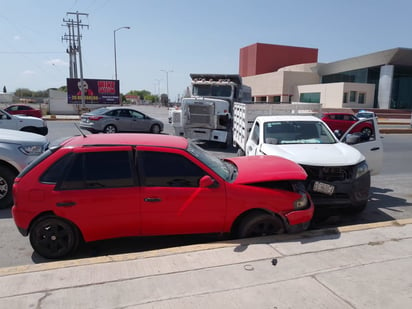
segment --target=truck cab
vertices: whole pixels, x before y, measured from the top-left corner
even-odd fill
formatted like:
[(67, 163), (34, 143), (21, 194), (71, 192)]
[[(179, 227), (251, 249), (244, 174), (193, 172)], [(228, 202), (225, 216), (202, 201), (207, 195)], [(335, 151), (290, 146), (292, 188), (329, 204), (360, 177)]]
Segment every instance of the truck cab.
[(226, 147), (232, 144), (233, 112), (233, 106), (235, 101), (251, 101), (251, 88), (242, 84), (241, 76), (234, 74), (191, 74), (192, 84), (192, 97), (182, 99), (181, 108), (171, 110), (169, 118), (175, 130), (175, 135), (183, 136), (189, 139), (217, 142)]

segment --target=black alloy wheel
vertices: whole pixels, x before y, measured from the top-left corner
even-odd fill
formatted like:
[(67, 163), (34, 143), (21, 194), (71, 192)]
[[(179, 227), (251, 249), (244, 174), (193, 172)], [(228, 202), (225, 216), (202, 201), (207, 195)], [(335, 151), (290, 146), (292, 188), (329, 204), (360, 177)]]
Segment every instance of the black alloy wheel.
[(65, 220), (54, 216), (49, 216), (38, 219), (33, 225), (30, 230), (30, 242), (35, 252), (44, 257), (50, 259), (56, 259), (65, 257), (74, 252), (77, 248), (80, 241), (80, 237), (77, 229), (72, 224)]

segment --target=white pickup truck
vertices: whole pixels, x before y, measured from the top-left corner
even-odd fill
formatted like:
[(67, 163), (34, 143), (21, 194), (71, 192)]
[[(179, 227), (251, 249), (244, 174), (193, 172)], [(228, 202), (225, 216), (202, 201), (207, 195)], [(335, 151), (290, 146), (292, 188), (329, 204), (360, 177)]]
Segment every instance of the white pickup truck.
[(42, 119), (35, 117), (19, 115), (14, 115), (10, 114), (5, 111), (0, 109), (0, 128), (5, 129), (17, 130), (39, 134), (45, 136), (48, 132), (47, 122)]
[[(306, 185), (317, 209), (328, 208), (344, 208), (353, 213), (362, 212), (366, 206), (368, 201), (372, 175), (379, 173), (382, 165), (383, 153), (383, 148), (376, 118), (362, 120), (354, 125), (338, 139), (325, 123), (316, 116), (321, 109), (308, 105), (306, 109), (297, 107), (292, 104), (283, 104), (277, 110), (275, 104), (236, 104), (234, 114), (234, 145), (239, 148), (238, 155), (274, 155), (287, 158), (301, 165), (308, 174)], [(357, 132), (356, 126), (365, 121), (371, 122), (373, 129), (372, 136), (365, 136)], [(266, 114), (275, 116), (257, 116)]]

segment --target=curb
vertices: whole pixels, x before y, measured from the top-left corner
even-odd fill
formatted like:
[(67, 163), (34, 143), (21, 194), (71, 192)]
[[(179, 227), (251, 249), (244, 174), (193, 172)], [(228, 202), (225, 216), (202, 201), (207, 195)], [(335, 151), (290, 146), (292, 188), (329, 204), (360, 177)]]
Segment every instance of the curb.
[(290, 241), (305, 238), (309, 238), (342, 233), (395, 226), (404, 226), (412, 223), (412, 218), (388, 221), (371, 223), (316, 230), (311, 230), (296, 234), (285, 234), (255, 238), (242, 239), (227, 241), (220, 241), (211, 243), (199, 244), (146, 251), (143, 252), (112, 255), (71, 260), (58, 261), (40, 264), (28, 265), (0, 268), (0, 276), (14, 275), (24, 273), (37, 272), (51, 270), (68, 267), (73, 267), (114, 262), (118, 262), (177, 254), (207, 250), (232, 247), (236, 247), (240, 245), (245, 245), (252, 244)]

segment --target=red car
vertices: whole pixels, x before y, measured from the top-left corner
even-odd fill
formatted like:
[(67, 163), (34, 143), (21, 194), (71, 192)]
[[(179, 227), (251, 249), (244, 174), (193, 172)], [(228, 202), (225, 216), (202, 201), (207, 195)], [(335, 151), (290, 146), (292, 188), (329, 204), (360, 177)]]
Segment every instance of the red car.
[(30, 235), (30, 242), (36, 252), (45, 258), (61, 258), (75, 251), (79, 243), (119, 237), (136, 236), (214, 233), (230, 233), (239, 238), (299, 231), (307, 228), (313, 215), (314, 206), (302, 183), (308, 176), (299, 165), (286, 159), (270, 156), (238, 157), (221, 160), (209, 154), (198, 146), (181, 137), (164, 135), (122, 133), (113, 135), (102, 134), (71, 137), (56, 147), (52, 147), (18, 175), (13, 186), (14, 204), (12, 211), (14, 220), (20, 232), (25, 236)]
[(13, 114), (31, 116), (41, 118), (42, 118), (42, 113), (40, 109), (36, 109), (28, 105), (18, 104), (14, 105), (11, 105), (4, 109), (6, 111), (10, 114)]
[[(354, 115), (349, 113), (323, 113), (322, 120), (329, 126), (332, 131), (338, 130), (342, 133), (346, 132), (353, 124), (360, 120)], [(373, 125), (369, 122), (365, 122), (356, 127), (356, 132), (360, 132), (364, 134), (369, 137), (373, 135)]]

